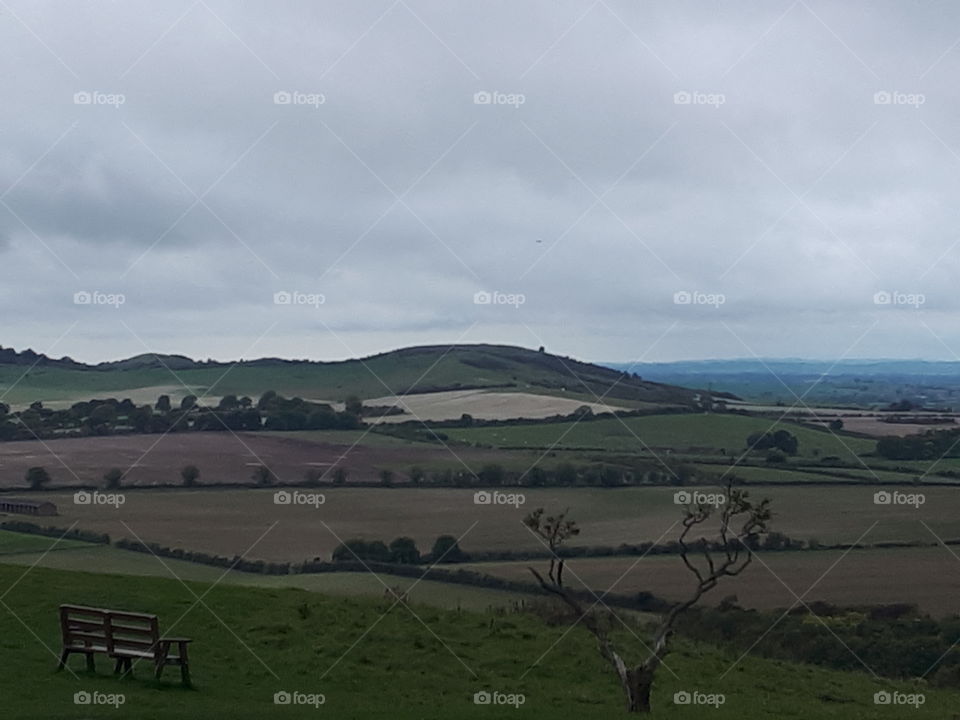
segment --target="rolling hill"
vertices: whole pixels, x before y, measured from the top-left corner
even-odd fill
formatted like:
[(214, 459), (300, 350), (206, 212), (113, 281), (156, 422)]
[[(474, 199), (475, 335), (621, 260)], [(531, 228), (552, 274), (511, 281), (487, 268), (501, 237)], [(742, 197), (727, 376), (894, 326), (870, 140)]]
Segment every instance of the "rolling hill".
[(0, 347), (0, 394), (8, 405), (23, 405), (36, 402), (67, 404), (83, 399), (107, 396), (129, 397), (139, 403), (151, 402), (163, 392), (176, 398), (189, 394), (217, 397), (228, 394), (257, 396), (270, 389), (285, 395), (340, 402), (351, 394), (367, 399), (393, 395), (475, 389), (543, 394), (592, 400), (600, 396), (632, 406), (647, 404), (690, 405), (698, 394), (695, 390), (644, 380), (636, 375), (535, 350), (501, 345), (454, 345), (405, 348), (358, 359), (330, 362), (268, 358), (233, 362), (197, 361), (178, 355), (142, 355), (119, 361), (89, 365), (67, 358), (53, 359), (29, 350), (18, 353)]

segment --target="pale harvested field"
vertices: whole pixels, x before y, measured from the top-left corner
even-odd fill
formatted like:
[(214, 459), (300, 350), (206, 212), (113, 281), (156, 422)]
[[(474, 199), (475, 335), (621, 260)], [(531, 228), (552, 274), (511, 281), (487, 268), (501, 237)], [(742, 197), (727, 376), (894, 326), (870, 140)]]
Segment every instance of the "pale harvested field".
[[(192, 394), (190, 390), (179, 384), (159, 385), (98, 393), (87, 390), (79, 390), (68, 399), (43, 401), (44, 407), (61, 410), (69, 408), (77, 402), (89, 400), (93, 397), (116, 397), (120, 399), (129, 399), (138, 405), (154, 405), (160, 395), (168, 395), (176, 406), (187, 395)], [(203, 396), (202, 404), (215, 407), (219, 401), (221, 397)], [(24, 410), (29, 403), (13, 404), (13, 410)], [(193, 392), (200, 396), (202, 390), (193, 389)]]
[[(325, 502), (320, 508), (274, 504), (274, 489), (137, 490), (126, 493), (123, 507), (75, 505), (72, 494), (48, 491), (41, 496), (56, 503), (61, 515), (39, 519), (42, 523), (66, 528), (76, 522), (78, 527), (99, 532), (231, 557), (245, 552), (249, 558), (293, 562), (316, 557), (328, 559), (341, 540), (359, 538), (388, 541), (403, 535), (412, 537), (425, 553), (441, 533), (460, 537), (464, 551), (543, 549), (521, 522), (525, 512), (541, 506), (553, 512), (567, 508), (582, 529), (576, 543), (593, 546), (673, 540), (677, 537), (681, 511), (673, 502), (674, 488), (586, 489), (519, 489), (527, 498), (521, 510), (508, 506), (476, 505), (471, 489), (355, 488), (324, 488)], [(947, 487), (925, 487), (926, 504), (920, 509), (873, 504), (873, 488), (854, 486), (831, 487), (771, 486), (753, 492), (771, 497), (775, 514), (771, 528), (797, 539), (817, 538), (822, 542), (852, 542), (862, 538), (865, 543), (913, 540), (936, 541), (932, 532), (945, 539), (960, 538), (960, 491)]]
[(402, 422), (416, 419), (436, 421), (459, 419), (464, 412), (478, 419), (544, 418), (556, 415), (568, 415), (583, 405), (588, 405), (595, 413), (629, 409), (620, 406), (585, 402), (581, 400), (548, 395), (517, 392), (497, 392), (478, 390), (461, 390), (409, 395), (405, 397), (389, 396), (364, 401), (367, 406), (390, 406), (397, 405), (406, 409), (406, 414), (383, 417), (382, 422)]
[[(800, 596), (807, 603), (820, 600), (840, 605), (904, 603), (914, 603), (933, 615), (944, 616), (960, 613), (960, 560), (943, 547), (917, 549), (855, 550), (845, 556), (839, 551), (776, 553), (764, 553), (740, 576), (726, 579), (703, 600), (716, 605), (726, 596), (736, 594), (740, 606), (766, 610), (791, 607)], [(676, 555), (640, 558), (627, 557), (574, 559), (567, 562), (567, 582), (576, 586), (584, 584), (599, 593), (612, 588), (611, 592), (627, 595), (644, 591), (676, 601), (688, 596), (693, 577)], [(530, 579), (528, 563), (483, 563), (469, 565), (472, 569), (511, 579)]]

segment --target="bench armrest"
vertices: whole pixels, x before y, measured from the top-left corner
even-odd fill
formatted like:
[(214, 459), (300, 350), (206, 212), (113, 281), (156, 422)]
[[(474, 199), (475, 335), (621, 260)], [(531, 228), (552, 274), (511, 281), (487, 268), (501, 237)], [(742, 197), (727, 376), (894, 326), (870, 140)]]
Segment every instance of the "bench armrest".
[(161, 637), (157, 642), (164, 643), (174, 643), (172, 642), (181, 643), (189, 643), (193, 640), (189, 638), (177, 637)]

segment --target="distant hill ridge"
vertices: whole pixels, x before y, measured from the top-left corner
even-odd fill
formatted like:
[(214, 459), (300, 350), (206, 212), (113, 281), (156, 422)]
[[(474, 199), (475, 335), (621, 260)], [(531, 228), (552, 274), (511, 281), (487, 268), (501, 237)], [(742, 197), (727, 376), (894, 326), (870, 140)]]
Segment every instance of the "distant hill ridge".
[[(143, 354), (120, 360), (93, 364), (78, 362), (69, 357), (52, 358), (29, 349), (20, 352), (0, 347), (0, 366), (34, 366), (31, 377), (41, 370), (60, 370), (78, 373), (77, 378), (131, 377), (140, 376), (137, 381), (152, 382), (159, 371), (158, 383), (169, 369), (188, 378), (195, 373), (209, 375), (218, 368), (233, 368), (228, 378), (219, 386), (224, 392), (231, 391), (230, 385), (259, 372), (258, 383), (265, 382), (263, 374), (277, 367), (276, 380), (280, 389), (289, 385), (291, 390), (328, 388), (338, 396), (348, 389), (371, 398), (387, 392), (374, 381), (365, 388), (357, 387), (358, 379), (378, 377), (396, 393), (427, 392), (457, 389), (515, 389), (553, 394), (580, 393), (588, 399), (592, 396), (661, 404), (693, 405), (700, 391), (646, 380), (632, 372), (602, 366), (527, 348), (490, 344), (459, 344), (408, 347), (359, 358), (336, 361), (295, 360), (271, 357), (237, 361), (200, 361), (178, 354)], [(242, 383), (235, 388), (245, 390), (250, 383)], [(291, 381), (284, 385), (282, 377)]]

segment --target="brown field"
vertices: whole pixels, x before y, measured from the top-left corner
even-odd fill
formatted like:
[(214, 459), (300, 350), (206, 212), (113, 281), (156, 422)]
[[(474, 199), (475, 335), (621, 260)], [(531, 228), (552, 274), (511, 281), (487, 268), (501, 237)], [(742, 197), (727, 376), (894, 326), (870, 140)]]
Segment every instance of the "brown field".
[(890, 436), (904, 436), (922, 433), (928, 430), (936, 430), (955, 429), (959, 426), (955, 422), (947, 421), (936, 424), (898, 423), (883, 422), (881, 417), (876, 416), (870, 417), (851, 417), (843, 418), (844, 429), (848, 431), (865, 434), (877, 437)]
[[(129, 470), (125, 484), (137, 486), (180, 483), (179, 471), (185, 464), (195, 464), (201, 471), (201, 484), (248, 483), (255, 465), (265, 464), (283, 482), (301, 482), (308, 469), (326, 470), (336, 464), (346, 468), (352, 480), (374, 481), (382, 467), (392, 469), (401, 474), (416, 464), (442, 463), (459, 468), (461, 459), (471, 465), (504, 460), (504, 452), (456, 447), (456, 455), (440, 445), (406, 442), (369, 433), (357, 446), (351, 447), (364, 431), (351, 432), (294, 434), (213, 432), (209, 433), (180, 433), (21, 441), (0, 443), (0, 488), (23, 487), (25, 471), (32, 466), (44, 466), (53, 478), (52, 485), (102, 484), (103, 472), (113, 467)], [(528, 452), (522, 456), (532, 464), (538, 456)]]
[[(231, 556), (247, 551), (264, 532), (268, 534), (247, 553), (249, 558), (276, 561), (296, 561), (316, 557), (327, 559), (342, 539), (359, 538), (389, 541), (403, 534), (414, 538), (424, 552), (440, 534), (463, 535), (462, 546), (466, 551), (537, 549), (543, 548), (521, 522), (526, 511), (541, 506), (553, 511), (568, 508), (582, 529), (577, 544), (594, 546), (676, 539), (681, 511), (673, 502), (674, 488), (574, 489), (520, 489), (526, 500), (524, 507), (475, 505), (472, 489), (442, 489), (325, 487), (325, 503), (318, 507), (274, 504), (274, 489), (134, 490), (126, 493), (122, 507), (74, 504), (72, 494), (54, 491), (35, 494), (58, 504), (59, 516), (41, 519), (43, 523), (65, 528), (76, 522), (79, 528), (107, 533), (114, 537), (137, 537), (163, 545)], [(926, 504), (920, 509), (873, 504), (872, 487), (843, 486), (831, 488), (769, 487), (753, 490), (772, 497), (775, 516), (772, 528), (789, 536), (804, 540), (815, 537), (822, 542), (853, 542), (864, 536), (863, 542), (917, 540), (935, 542), (931, 530), (944, 539), (960, 538), (957, 490), (949, 487), (926, 487)]]
[[(807, 604), (817, 599), (839, 605), (913, 603), (937, 617), (960, 614), (960, 559), (943, 547), (887, 550), (853, 550), (845, 556), (838, 551), (774, 553), (762, 553), (742, 575), (726, 579), (703, 600), (716, 605), (726, 596), (736, 594), (740, 606), (766, 610), (791, 607), (801, 597)], [(585, 585), (600, 593), (609, 590), (620, 595), (646, 591), (676, 601), (689, 595), (693, 577), (676, 555), (641, 558), (584, 558), (567, 561), (567, 581), (573, 586)], [(483, 563), (470, 565), (472, 569), (511, 579), (530, 579), (528, 563)]]

